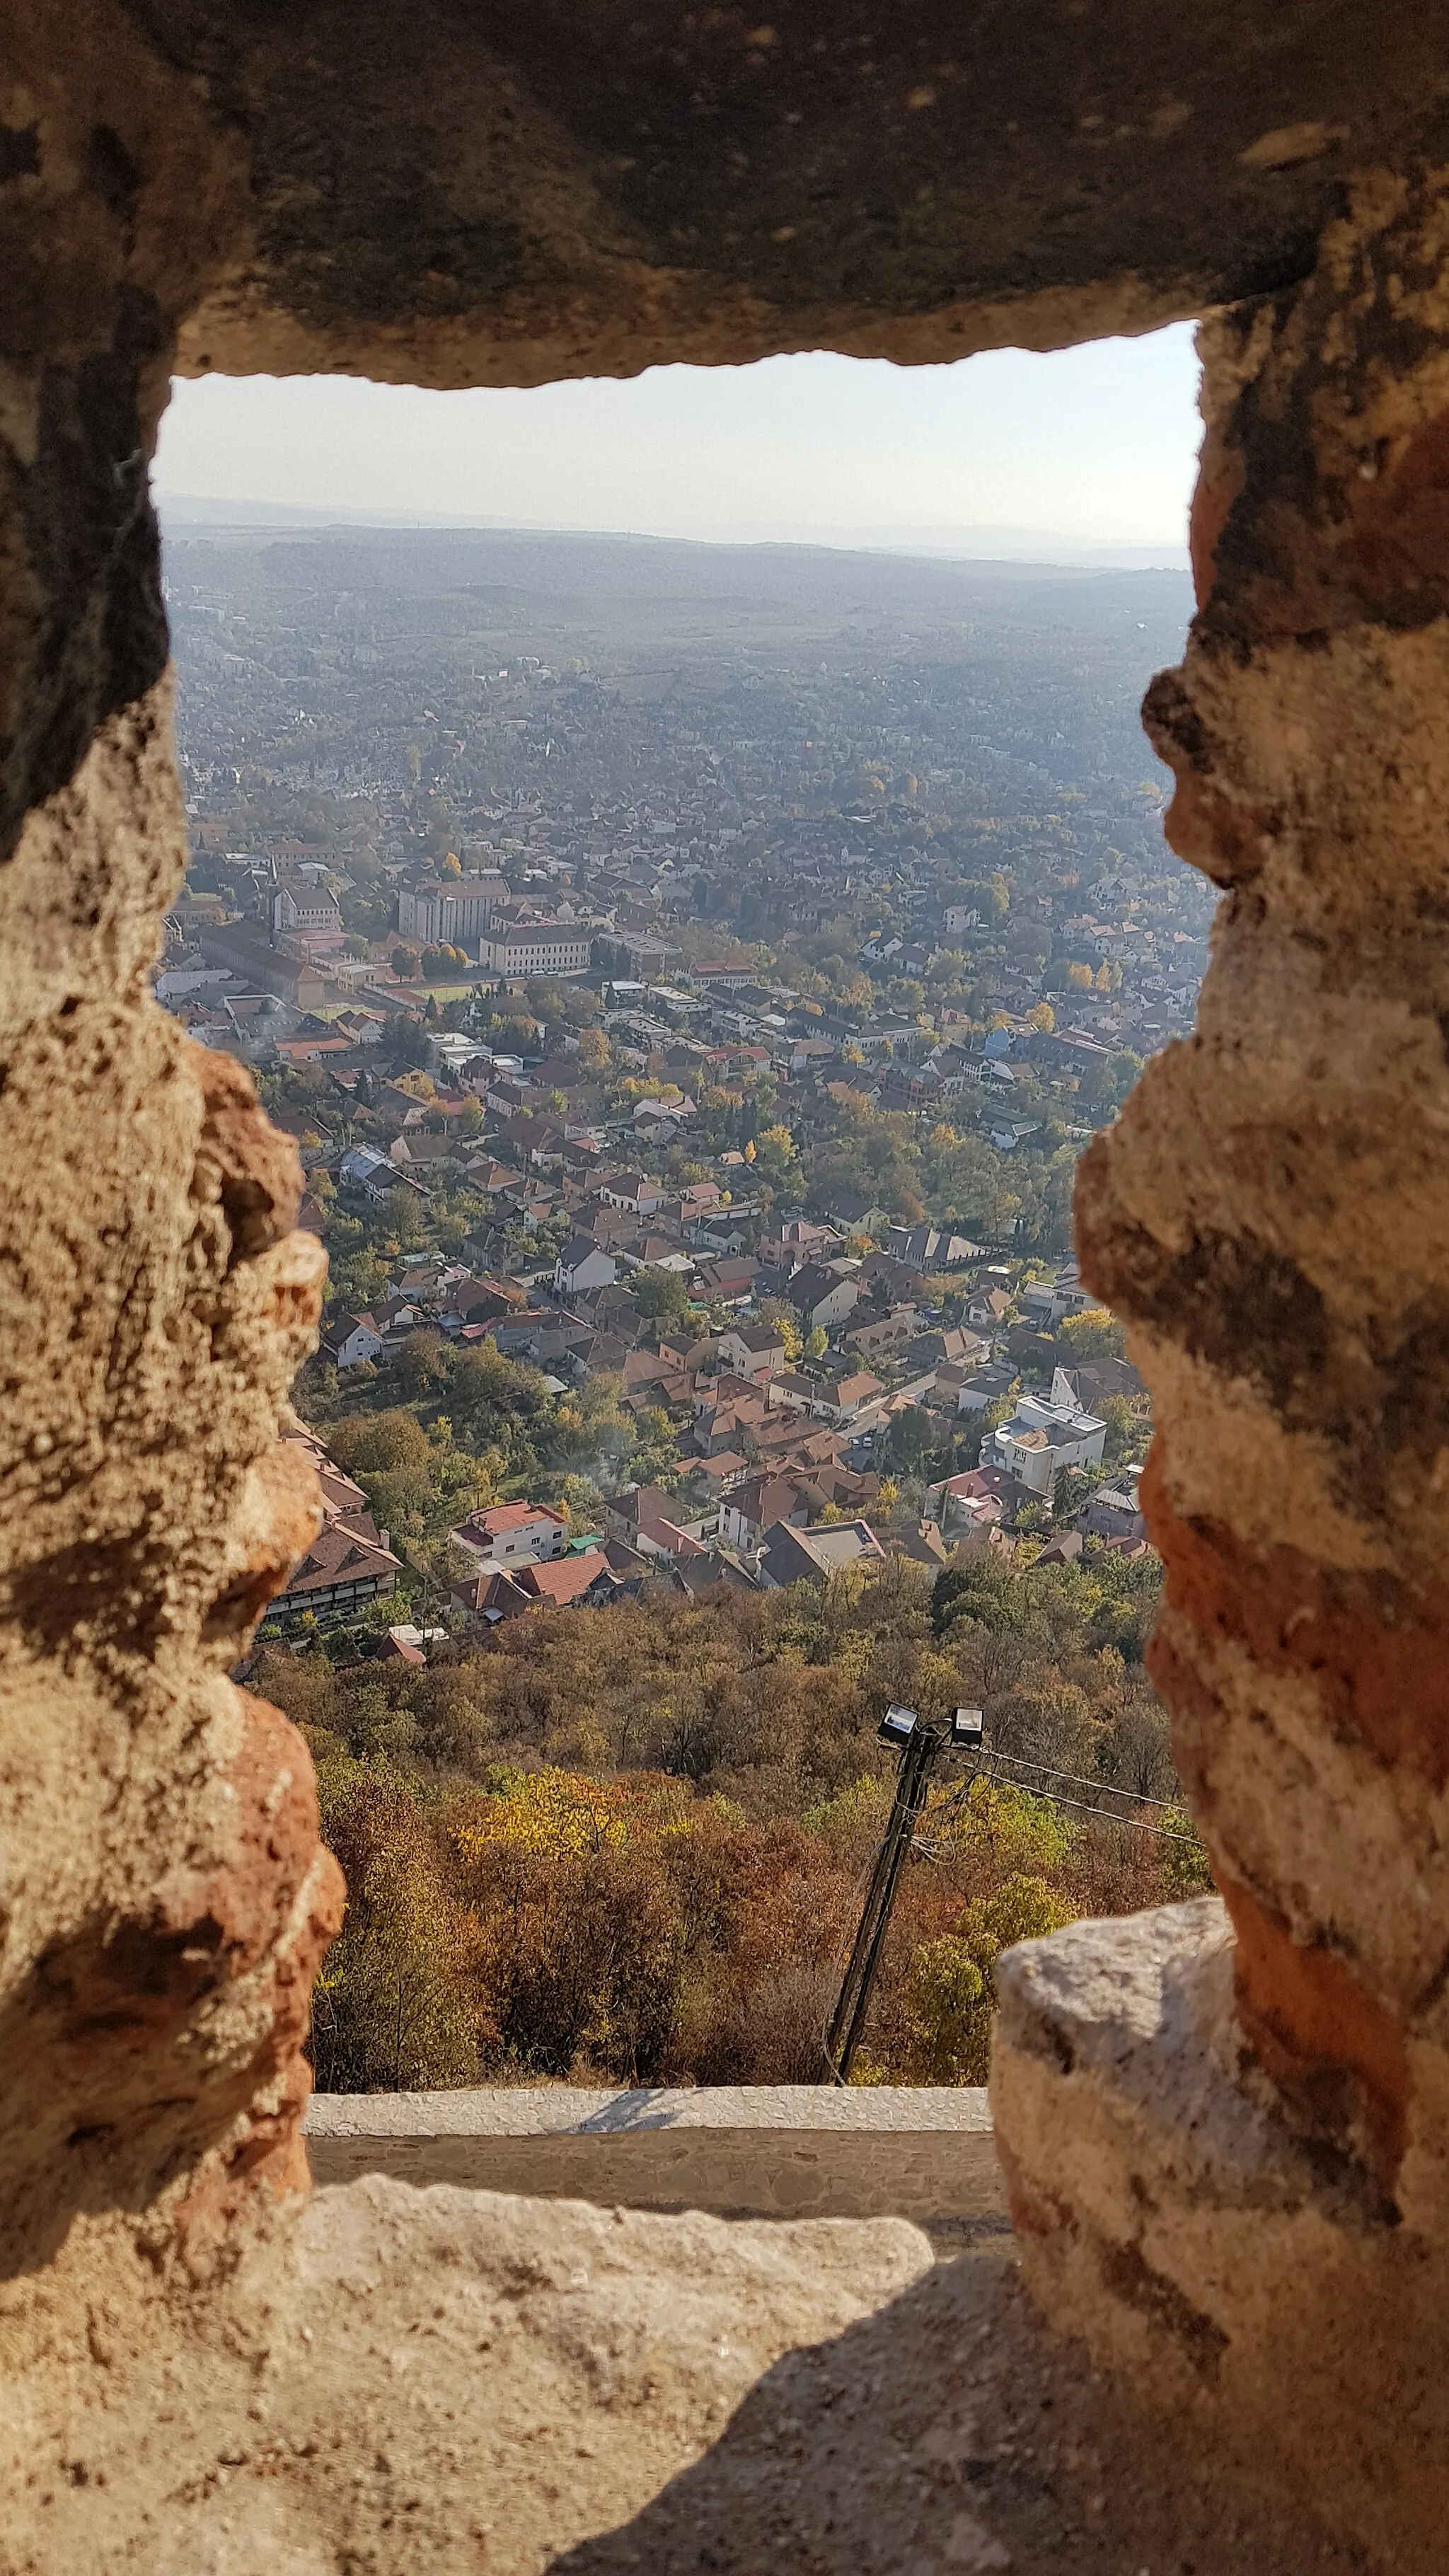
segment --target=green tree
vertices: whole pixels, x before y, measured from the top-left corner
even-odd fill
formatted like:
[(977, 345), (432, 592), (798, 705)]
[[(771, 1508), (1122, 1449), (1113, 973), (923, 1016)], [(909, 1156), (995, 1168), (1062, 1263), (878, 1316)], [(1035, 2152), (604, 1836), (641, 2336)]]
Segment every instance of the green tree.
[(967, 1906), (953, 1931), (919, 1946), (912, 1959), (908, 1988), (908, 2007), (919, 2081), (938, 2084), (985, 2085), (989, 2072), (991, 2026), (996, 2006), (995, 1968), (1003, 1951), (1022, 1941), (1044, 1937), (1072, 1920), (1073, 1908), (1040, 1877), (1015, 1875), (994, 1895)]
[(908, 1475), (919, 1475), (935, 1452), (935, 1427), (931, 1417), (921, 1406), (910, 1406), (892, 1416), (887, 1433), (885, 1447), (892, 1464)]
[(1123, 1326), (1107, 1308), (1091, 1308), (1065, 1319), (1058, 1328), (1058, 1339), (1066, 1345), (1075, 1360), (1087, 1364), (1109, 1357), (1124, 1357)]
[(647, 1268), (635, 1273), (629, 1292), (641, 1317), (652, 1320), (675, 1320), (686, 1312), (689, 1302), (685, 1279), (677, 1271)]

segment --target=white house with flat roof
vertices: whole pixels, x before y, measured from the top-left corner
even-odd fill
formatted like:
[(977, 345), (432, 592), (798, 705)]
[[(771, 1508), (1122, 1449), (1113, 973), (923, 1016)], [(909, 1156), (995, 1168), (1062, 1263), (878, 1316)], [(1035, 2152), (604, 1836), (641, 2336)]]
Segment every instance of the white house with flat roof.
[(1033, 1492), (1050, 1501), (1057, 1473), (1063, 1470), (1101, 1464), (1107, 1427), (1104, 1420), (1034, 1396), (1021, 1396), (1012, 1415), (981, 1443), (981, 1465), (1002, 1467)]

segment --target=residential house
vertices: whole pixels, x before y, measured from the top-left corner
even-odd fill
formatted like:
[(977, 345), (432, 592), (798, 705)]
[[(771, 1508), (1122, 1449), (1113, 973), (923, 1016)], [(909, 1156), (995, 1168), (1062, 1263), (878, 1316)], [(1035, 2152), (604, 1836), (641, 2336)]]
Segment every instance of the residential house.
[(331, 1458), (321, 1441), (299, 1424), (280, 1435), (288, 1444), (295, 1442), (309, 1458), (318, 1475), (323, 1515), (322, 1529), (265, 1613), (268, 1621), (284, 1621), (307, 1612), (324, 1621), (354, 1617), (368, 1602), (393, 1593), (401, 1561), (389, 1548), (387, 1531), (379, 1532), (363, 1491)]
[(1052, 1379), (1051, 1398), (1054, 1403), (1064, 1403), (1085, 1411), (1099, 1411), (1107, 1398), (1124, 1401), (1135, 1407), (1143, 1403), (1147, 1394), (1145, 1383), (1136, 1369), (1124, 1359), (1106, 1357), (1089, 1363), (1058, 1365)]
[(1007, 1364), (992, 1364), (971, 1371), (959, 1383), (957, 1395), (957, 1412), (963, 1414), (981, 1414), (991, 1405), (1010, 1397), (1019, 1383), (1016, 1371)]
[(838, 1237), (830, 1228), (802, 1218), (784, 1220), (777, 1229), (765, 1233), (758, 1242), (757, 1253), (762, 1268), (788, 1278), (811, 1261), (825, 1258), (838, 1243)]
[(330, 1360), (338, 1370), (346, 1370), (366, 1362), (377, 1361), (384, 1349), (383, 1337), (370, 1313), (340, 1312), (321, 1334), (319, 1346), (322, 1356)]
[(860, 1520), (804, 1531), (782, 1521), (770, 1530), (759, 1553), (759, 1577), (764, 1588), (781, 1588), (798, 1581), (824, 1583), (831, 1575), (858, 1563), (885, 1563), (886, 1552), (867, 1522)]
[(844, 1336), (847, 1347), (857, 1352), (862, 1359), (872, 1359), (898, 1348), (911, 1340), (919, 1328), (921, 1320), (918, 1310), (912, 1305), (897, 1305), (885, 1315), (851, 1327)]
[(368, 1146), (350, 1148), (342, 1157), (338, 1169), (339, 1180), (343, 1186), (357, 1189), (375, 1203), (382, 1204), (390, 1190), (402, 1184), (405, 1177), (388, 1158)]
[(925, 1496), (926, 1515), (938, 1523), (947, 1539), (956, 1539), (997, 1526), (1014, 1511), (1019, 1492), (1015, 1479), (998, 1467), (961, 1472), (928, 1487)]
[(988, 1330), (1000, 1327), (1010, 1308), (1011, 1298), (1005, 1287), (983, 1284), (971, 1293), (965, 1308), (967, 1322), (974, 1327)]
[(937, 1572), (953, 1561), (954, 1549), (945, 1539), (935, 1521), (928, 1517), (921, 1520), (913, 1531), (904, 1536), (892, 1535), (889, 1541), (889, 1553), (893, 1556), (901, 1556)]
[(666, 1204), (670, 1193), (665, 1185), (637, 1170), (609, 1174), (599, 1180), (598, 1195), (606, 1204), (626, 1211), (636, 1216), (644, 1216), (655, 1212)]
[(784, 1339), (772, 1325), (732, 1327), (719, 1337), (718, 1350), (722, 1365), (738, 1377), (750, 1383), (761, 1383), (775, 1376), (785, 1368), (788, 1355)]
[(1081, 1285), (1077, 1266), (1074, 1261), (1064, 1265), (1050, 1282), (1034, 1282), (1023, 1291), (1022, 1303), (1027, 1319), (1040, 1324), (1052, 1325), (1072, 1314), (1095, 1309), (1101, 1302)]
[[(738, 1254), (699, 1262), (696, 1273), (696, 1291), (701, 1300), (710, 1305), (739, 1306), (748, 1304), (754, 1295), (759, 1273), (759, 1263), (746, 1255)], [(697, 1241), (697, 1231), (691, 1228), (691, 1239)]]
[(613, 1257), (585, 1236), (574, 1236), (558, 1255), (554, 1271), (554, 1287), (559, 1294), (571, 1297), (587, 1290), (613, 1285), (619, 1277), (618, 1265)]
[(817, 1381), (800, 1371), (781, 1371), (768, 1380), (767, 1399), (771, 1407), (788, 1409), (795, 1413), (809, 1414), (817, 1389)]
[(920, 1273), (935, 1266), (942, 1255), (943, 1239), (937, 1230), (928, 1224), (923, 1223), (911, 1227), (895, 1224), (890, 1225), (886, 1249), (913, 1272)]
[(831, 1225), (843, 1236), (859, 1235), (877, 1236), (886, 1228), (888, 1214), (878, 1203), (866, 1196), (848, 1191), (839, 1191), (827, 1203), (826, 1213)]
[(827, 1422), (845, 1426), (884, 1393), (883, 1381), (868, 1372), (858, 1371), (832, 1380), (826, 1379), (816, 1382), (810, 1408), (813, 1415)]
[(982, 1464), (1003, 1466), (1039, 1498), (1050, 1501), (1057, 1474), (1066, 1469), (1101, 1464), (1107, 1427), (1102, 1418), (1086, 1415), (1033, 1396), (1021, 1395), (1012, 1416), (987, 1437), (982, 1446)]
[(705, 1538), (712, 1533), (711, 1514), (680, 1517), (681, 1507), (677, 1499), (658, 1488), (637, 1486), (607, 1500), (604, 1515), (606, 1533), (647, 1556), (674, 1556), (702, 1550)]
[(514, 1502), (478, 1510), (450, 1531), (450, 1537), (476, 1561), (478, 1567), (499, 1566), (511, 1569), (524, 1562), (536, 1563), (555, 1559), (565, 1554), (568, 1544), (568, 1518), (546, 1506)]
[(389, 1161), (407, 1175), (426, 1178), (438, 1176), (442, 1167), (457, 1160), (457, 1140), (446, 1132), (440, 1134), (418, 1128), (405, 1130), (393, 1138), (389, 1148)]
[(803, 1529), (811, 1517), (807, 1495), (800, 1481), (794, 1476), (768, 1472), (756, 1475), (721, 1499), (720, 1532), (727, 1542), (752, 1557), (769, 1531), (783, 1521)]
[(1082, 1536), (1096, 1538), (1111, 1543), (1135, 1545), (1147, 1536), (1146, 1522), (1141, 1512), (1135, 1483), (1121, 1481), (1098, 1488), (1091, 1494), (1074, 1520), (1074, 1527)]
[(710, 1208), (699, 1214), (686, 1214), (686, 1229), (689, 1241), (704, 1254), (724, 1259), (730, 1256), (741, 1257), (748, 1253), (756, 1211), (750, 1202), (741, 1202), (726, 1208)]
[(818, 1328), (830, 1334), (851, 1314), (860, 1299), (861, 1289), (854, 1267), (810, 1262), (790, 1279), (784, 1293), (796, 1310), (807, 1333)]
[(537, 1609), (589, 1606), (613, 1595), (616, 1580), (603, 1547), (582, 1550), (556, 1561), (522, 1564), (511, 1570), (492, 1566), (451, 1585), (451, 1599), (468, 1615), (490, 1626)]

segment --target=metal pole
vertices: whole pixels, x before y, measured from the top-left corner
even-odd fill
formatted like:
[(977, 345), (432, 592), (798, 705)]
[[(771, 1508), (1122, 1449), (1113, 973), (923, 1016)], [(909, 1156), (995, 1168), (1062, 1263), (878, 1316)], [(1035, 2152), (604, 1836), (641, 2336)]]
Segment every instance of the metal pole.
[(845, 2086), (863, 2030), (902, 1867), (943, 1738), (936, 1729), (918, 1726), (903, 1755), (894, 1802), (826, 2042), (831, 2082)]

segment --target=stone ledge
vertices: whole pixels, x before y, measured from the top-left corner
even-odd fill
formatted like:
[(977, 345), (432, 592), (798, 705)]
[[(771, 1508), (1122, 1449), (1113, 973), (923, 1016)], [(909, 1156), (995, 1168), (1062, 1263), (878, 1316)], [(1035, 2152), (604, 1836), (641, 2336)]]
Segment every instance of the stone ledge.
[(94, 2238), (47, 2283), (45, 2357), (16, 2380), (0, 2565), (11, 2576), (342, 2576), (760, 2576), (1138, 2576), (1367, 2576), (1360, 2550), (1238, 2488), (1212, 2447), (1171, 2438), (1036, 2321), (1005, 2261), (933, 2264), (923, 2235), (897, 2220), (747, 2224), (405, 2187), (377, 2176), (316, 2196), (201, 2298), (165, 2299), (145, 2257), (111, 2261), (103, 2303), (94, 2290)]
[(313, 2096), (304, 2125), (313, 2180), (329, 2185), (377, 2172), (418, 2185), (441, 2183), (661, 2211), (697, 2209), (728, 2217), (908, 2217), (930, 2227), (966, 2222), (1004, 2229), (1005, 2207), (984, 2090), (799, 2086), (605, 2091), (558, 2087), (365, 2096)]

